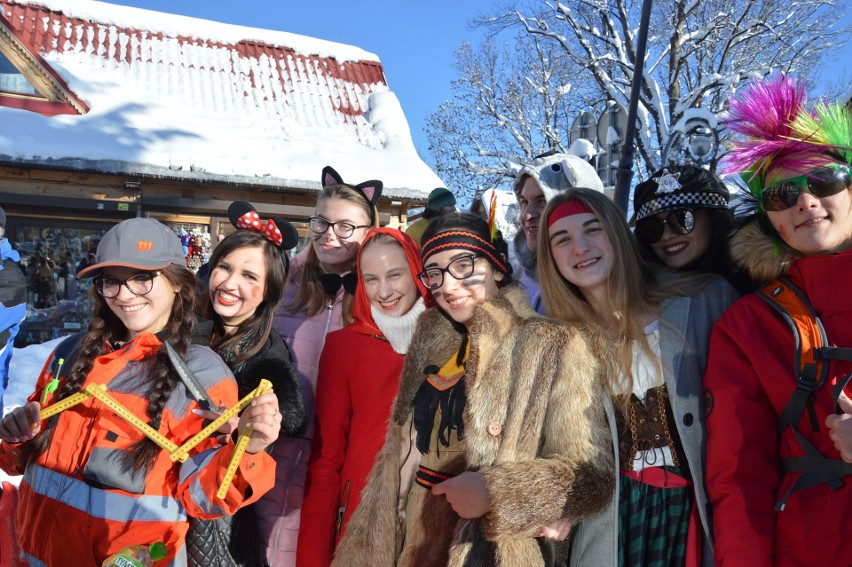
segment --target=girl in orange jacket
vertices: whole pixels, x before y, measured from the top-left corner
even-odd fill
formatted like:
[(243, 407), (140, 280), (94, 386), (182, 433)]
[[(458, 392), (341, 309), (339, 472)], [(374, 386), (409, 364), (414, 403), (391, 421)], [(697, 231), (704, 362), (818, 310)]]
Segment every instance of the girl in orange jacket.
[(106, 386), (107, 394), (178, 447), (202, 430), (204, 421), (195, 411), (199, 406), (172, 365), (164, 345), (169, 342), (210, 398), (229, 408), (237, 404), (237, 388), (232, 375), (221, 359), (206, 347), (191, 344), (194, 315), (194, 276), (185, 266), (182, 247), (175, 233), (155, 220), (138, 218), (124, 221), (106, 233), (98, 246), (96, 263), (80, 272), (77, 277), (94, 277), (95, 311), (91, 324), (65, 365), (55, 354), (50, 357), (27, 404), (8, 414), (0, 423), (0, 468), (11, 474), (23, 474), (16, 525), (22, 554), (33, 565), (100, 565), (105, 558), (127, 546), (163, 541), (168, 550), (168, 565), (186, 565), (185, 536), (190, 516), (209, 519), (232, 514), (240, 507), (256, 500), (274, 483), (274, 462), (262, 450), (277, 438), (281, 418), (276, 397), (272, 392), (255, 399), (240, 418), (240, 426), (249, 423), (254, 430), (246, 452), (223, 499), (216, 494), (235, 449), (233, 441), (220, 445), (210, 437), (192, 450), (186, 462), (177, 462), (107, 405), (92, 397), (42, 422), (40, 410), (93, 384)]

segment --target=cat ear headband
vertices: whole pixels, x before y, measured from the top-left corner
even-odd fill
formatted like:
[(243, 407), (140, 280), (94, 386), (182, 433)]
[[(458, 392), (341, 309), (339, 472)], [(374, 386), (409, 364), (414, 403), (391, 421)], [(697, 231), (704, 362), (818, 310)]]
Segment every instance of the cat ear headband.
[(321, 176), (321, 184), (324, 188), (329, 186), (342, 185), (352, 189), (367, 201), (370, 211), (370, 218), (371, 224), (375, 225), (375, 208), (381, 196), (383, 187), (383, 183), (378, 180), (374, 180), (366, 181), (357, 185), (352, 185), (344, 182), (339, 174), (331, 167), (331, 166), (327, 166), (323, 168)]

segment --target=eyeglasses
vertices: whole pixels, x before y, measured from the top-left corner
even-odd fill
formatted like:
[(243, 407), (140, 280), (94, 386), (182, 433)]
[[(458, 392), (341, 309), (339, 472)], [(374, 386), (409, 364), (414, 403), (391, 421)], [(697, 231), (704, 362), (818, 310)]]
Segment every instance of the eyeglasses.
[(331, 227), (335, 234), (340, 238), (345, 239), (351, 237), (355, 229), (364, 228), (368, 228), (373, 225), (355, 225), (344, 222), (339, 222), (333, 223), (322, 217), (311, 217), (309, 220), (309, 226), (312, 232), (319, 234), (324, 234)]
[(451, 261), (446, 268), (439, 268), (435, 267), (426, 269), (417, 276), (426, 288), (433, 290), (437, 290), (443, 285), (444, 279), (444, 272), (448, 273), (457, 280), (463, 280), (470, 277), (474, 271), (474, 261), (478, 256), (474, 254), (459, 257)]
[(761, 199), (764, 210), (769, 211), (782, 211), (795, 206), (803, 190), (807, 191), (817, 198), (824, 198), (837, 194), (852, 185), (852, 174), (847, 166), (839, 165), (816, 170), (804, 175), (781, 181), (764, 189), (761, 193)]
[(664, 232), (665, 226), (668, 225), (672, 232), (678, 235), (685, 235), (690, 233), (694, 230), (695, 224), (695, 215), (693, 210), (689, 209), (683, 209), (671, 212), (665, 219), (660, 219), (656, 217), (651, 217), (644, 219), (636, 224), (636, 234), (641, 241), (653, 244), (661, 240)]
[(126, 287), (132, 294), (139, 296), (143, 296), (149, 293), (153, 288), (153, 284), (154, 278), (160, 274), (159, 272), (143, 272), (135, 274), (124, 280), (116, 278), (97, 276), (94, 280), (95, 287), (99, 294), (106, 298), (114, 298), (119, 294), (122, 285)]

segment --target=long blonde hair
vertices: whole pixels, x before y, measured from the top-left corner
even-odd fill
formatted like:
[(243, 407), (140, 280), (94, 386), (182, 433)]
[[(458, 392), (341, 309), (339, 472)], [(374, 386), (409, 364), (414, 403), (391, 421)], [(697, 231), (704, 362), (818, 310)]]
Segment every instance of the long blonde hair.
[[(631, 372), (634, 341), (650, 354), (651, 350), (644, 333), (644, 323), (647, 316), (656, 314), (662, 301), (669, 297), (690, 295), (704, 286), (712, 278), (701, 275), (674, 276), (664, 284), (659, 282), (655, 272), (672, 272), (653, 265), (642, 257), (636, 240), (629, 228), (623, 213), (610, 199), (598, 191), (582, 188), (572, 188), (549, 201), (541, 217), (538, 239), (538, 271), (545, 311), (550, 316), (572, 323), (587, 333), (605, 369), (606, 386), (612, 396), (618, 396), (632, 391), (633, 379)], [(607, 299), (612, 311), (605, 314), (596, 313), (577, 286), (565, 279), (559, 271), (551, 250), (549, 233), (546, 229), (549, 217), (558, 205), (575, 199), (589, 207), (598, 219), (612, 246), (613, 252), (612, 268), (606, 283)]]
[[(319, 280), (319, 276), (322, 272), (318, 258), (311, 242), (306, 257), (298, 273), (294, 273), (293, 277), (299, 277), (299, 288), (291, 303), (285, 307), (288, 312), (295, 315), (304, 310), (307, 317), (312, 317), (318, 314), (326, 307), (327, 297)], [(374, 219), (372, 227), (379, 227), (379, 217), (377, 209), (371, 206), (360, 193), (345, 185), (332, 185), (323, 187), (321, 192), (317, 199), (316, 207), (325, 199), (337, 198), (353, 203), (363, 210), (369, 219)], [(347, 292), (343, 297), (342, 314), (343, 324), (347, 325), (352, 322), (351, 312), (353, 296)], [(356, 257), (352, 258), (352, 270), (355, 269)]]

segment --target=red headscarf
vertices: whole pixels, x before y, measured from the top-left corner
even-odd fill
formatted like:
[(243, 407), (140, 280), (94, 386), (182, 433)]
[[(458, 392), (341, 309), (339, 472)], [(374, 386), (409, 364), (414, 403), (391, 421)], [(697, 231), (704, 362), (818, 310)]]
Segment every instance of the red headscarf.
[(371, 311), (371, 305), (366, 293), (361, 270), (361, 258), (363, 250), (370, 240), (380, 234), (385, 234), (390, 236), (400, 244), (406, 256), (411, 276), (414, 280), (420, 295), (426, 303), (427, 307), (431, 305), (431, 295), (416, 276), (423, 270), (420, 258), (420, 248), (410, 236), (397, 229), (384, 227), (372, 228), (367, 234), (358, 251), (356, 268), (358, 279), (358, 285), (354, 295), (352, 310), (353, 322), (347, 328), (361, 333), (371, 335), (382, 335), (381, 331), (374, 322)]

